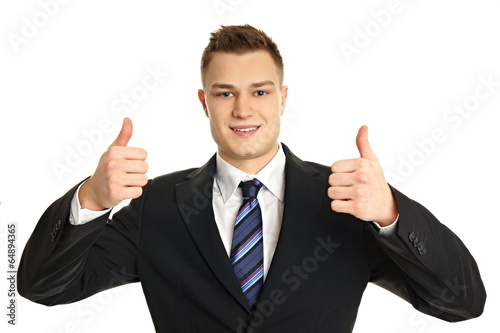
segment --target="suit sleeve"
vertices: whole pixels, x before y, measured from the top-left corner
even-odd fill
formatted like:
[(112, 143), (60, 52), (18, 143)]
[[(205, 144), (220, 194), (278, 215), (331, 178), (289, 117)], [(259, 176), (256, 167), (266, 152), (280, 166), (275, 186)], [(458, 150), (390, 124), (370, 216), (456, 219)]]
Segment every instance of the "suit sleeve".
[(140, 233), (140, 220), (142, 208), (143, 197), (132, 201), (129, 205), (114, 215), (118, 218), (109, 221), (109, 213), (83, 225), (75, 226), (68, 222), (71, 202), (78, 185), (53, 203), (42, 215), (24, 249), (18, 272), (18, 290), (22, 296), (41, 304), (50, 305), (68, 303), (80, 300), (90, 296), (100, 291), (128, 283), (138, 281), (135, 264), (136, 256)]
[(394, 235), (387, 237), (379, 235), (375, 227), (369, 226), (369, 238), (373, 237), (377, 240), (371, 243), (369, 250), (373, 260), (372, 273), (372, 282), (396, 294), (410, 302), (416, 309), (422, 312), (444, 320), (453, 322), (478, 317), (483, 311), (486, 298), (486, 294), (476, 262), (461, 240), (450, 230), (442, 224), (423, 206), (407, 197), (395, 189), (391, 188), (397, 203), (400, 215), (397, 230)]

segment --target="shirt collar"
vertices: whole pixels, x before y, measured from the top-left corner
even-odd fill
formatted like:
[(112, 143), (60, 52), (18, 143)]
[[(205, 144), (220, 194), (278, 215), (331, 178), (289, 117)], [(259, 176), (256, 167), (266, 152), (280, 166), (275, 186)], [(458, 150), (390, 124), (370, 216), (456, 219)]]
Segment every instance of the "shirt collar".
[(282, 202), (284, 198), (285, 166), (286, 158), (280, 142), (278, 151), (271, 161), (259, 172), (256, 175), (248, 174), (238, 169), (227, 162), (217, 153), (216, 160), (216, 173), (215, 177), (218, 188), (221, 193), (225, 205), (227, 202), (237, 189), (240, 182), (250, 180), (256, 178), (263, 183), (265, 188), (266, 188), (276, 197)]

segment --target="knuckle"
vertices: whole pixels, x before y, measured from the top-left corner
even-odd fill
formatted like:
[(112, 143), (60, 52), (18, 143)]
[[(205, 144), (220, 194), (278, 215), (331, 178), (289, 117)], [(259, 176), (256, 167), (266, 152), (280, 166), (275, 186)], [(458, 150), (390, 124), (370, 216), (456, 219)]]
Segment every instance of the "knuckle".
[(367, 184), (369, 179), (368, 175), (364, 172), (361, 172), (357, 174), (356, 177), (357, 182), (361, 184)]
[(120, 201), (120, 193), (116, 187), (112, 187), (108, 190), (110, 201)]
[(108, 156), (113, 157), (117, 156), (119, 153), (121, 147), (116, 146), (112, 146), (108, 148), (107, 152), (106, 152)]
[(122, 180), (122, 175), (118, 173), (114, 172), (112, 173), (110, 173), (107, 178), (108, 184), (108, 185), (110, 188), (114, 188), (120, 184), (121, 184)]
[(359, 187), (358, 187), (354, 190), (354, 194), (357, 198), (361, 198), (364, 197), (365, 193), (364, 189)]
[(365, 208), (365, 206), (363, 202), (358, 200), (359, 201), (354, 202), (353, 207), (356, 212), (359, 213), (363, 212)]
[(112, 186), (110, 185), (117, 183), (117, 178), (118, 178), (116, 174), (117, 173), (111, 173), (109, 174), (108, 174), (107, 178), (108, 186)]
[(113, 171), (118, 169), (119, 163), (117, 159), (112, 158), (108, 160), (106, 164), (108, 170)]

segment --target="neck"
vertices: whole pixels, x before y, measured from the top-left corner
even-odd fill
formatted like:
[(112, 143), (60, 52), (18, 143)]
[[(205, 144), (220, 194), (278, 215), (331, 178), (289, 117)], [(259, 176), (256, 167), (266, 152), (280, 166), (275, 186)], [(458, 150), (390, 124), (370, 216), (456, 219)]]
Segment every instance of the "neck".
[(274, 157), (279, 149), (279, 145), (277, 141), (276, 143), (275, 149), (270, 150), (269, 152), (261, 156), (256, 157), (252, 158), (243, 158), (230, 156), (219, 150), (219, 155), (227, 162), (236, 168), (248, 174), (256, 174), (262, 170)]

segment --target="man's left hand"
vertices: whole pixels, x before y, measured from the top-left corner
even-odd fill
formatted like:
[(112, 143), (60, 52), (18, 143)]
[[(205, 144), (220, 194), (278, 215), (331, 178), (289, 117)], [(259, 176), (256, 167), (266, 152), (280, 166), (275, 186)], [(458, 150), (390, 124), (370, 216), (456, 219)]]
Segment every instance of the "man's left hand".
[(374, 221), (378, 223), (382, 226), (387, 226), (393, 223), (396, 219), (398, 215), (397, 205), (388, 184), (385, 179), (380, 163), (372, 150), (368, 141), (368, 126), (362, 126), (359, 130), (356, 139), (357, 148), (360, 154), (360, 158), (337, 161), (331, 167), (332, 173), (329, 178), (329, 183), (331, 187), (328, 190), (328, 196), (332, 199), (331, 208), (335, 211), (341, 213), (347, 213), (365, 221)]

